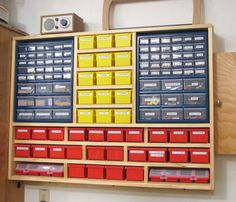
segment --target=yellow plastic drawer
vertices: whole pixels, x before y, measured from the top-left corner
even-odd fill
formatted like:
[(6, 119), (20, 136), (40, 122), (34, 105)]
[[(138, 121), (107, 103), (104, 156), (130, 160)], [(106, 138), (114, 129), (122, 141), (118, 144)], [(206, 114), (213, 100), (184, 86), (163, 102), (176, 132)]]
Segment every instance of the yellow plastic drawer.
[(102, 53), (100, 54), (96, 54), (96, 57), (97, 67), (106, 67), (113, 66), (113, 54), (111, 53)]
[(96, 111), (96, 123), (112, 123), (113, 121), (113, 113), (111, 112), (114, 112), (110, 109), (99, 109), (97, 110)]
[(95, 84), (95, 76), (93, 72), (80, 72), (82, 73), (78, 73), (77, 78), (77, 82), (78, 80), (77, 85), (80, 86), (91, 86)]
[(114, 110), (115, 123), (131, 123), (131, 110), (129, 109), (118, 109)]
[(94, 67), (95, 65), (95, 55), (93, 54), (79, 54), (78, 57), (78, 68), (85, 68)]
[(131, 52), (116, 52), (115, 55), (115, 66), (130, 66), (132, 64), (131, 61)]
[(93, 49), (95, 48), (96, 38), (94, 35), (89, 35), (87, 36), (82, 36), (78, 37), (78, 45), (79, 49)]
[(120, 34), (115, 34), (115, 47), (130, 47), (132, 44), (132, 39), (131, 35), (132, 37), (131, 33), (118, 33)]
[(131, 90), (115, 90), (115, 104), (131, 104), (131, 99), (132, 101), (131, 96), (132, 98), (131, 94)]
[(113, 35), (111, 34), (105, 34), (101, 35), (97, 35), (96, 40), (97, 38), (97, 48), (112, 48), (114, 43), (113, 40)]
[(93, 101), (95, 100), (94, 91), (77, 91), (77, 103), (80, 105), (87, 105), (96, 103)]
[(112, 104), (113, 98), (113, 91), (111, 90), (97, 90), (96, 93), (96, 104)]
[(77, 122), (80, 123), (94, 123), (94, 110), (77, 110)]
[(131, 71), (116, 71), (115, 74), (115, 85), (128, 85), (132, 83), (131, 81), (132, 79), (131, 75)]
[(112, 72), (97, 72), (96, 75), (96, 79), (97, 85), (112, 85), (113, 83), (113, 76)]

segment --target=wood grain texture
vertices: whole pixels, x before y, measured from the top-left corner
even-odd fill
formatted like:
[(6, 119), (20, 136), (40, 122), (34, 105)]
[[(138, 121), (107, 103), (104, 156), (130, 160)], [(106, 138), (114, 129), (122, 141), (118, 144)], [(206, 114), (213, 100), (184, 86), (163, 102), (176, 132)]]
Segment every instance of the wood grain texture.
[(0, 202), (23, 202), (24, 198), (24, 192), (23, 187), (18, 189), (15, 182), (8, 182), (8, 152), (9, 132), (10, 98), (11, 71), (12, 41), (12, 37), (17, 36), (21, 36), (22, 33), (5, 26), (0, 25), (0, 66), (0, 101), (1, 99), (0, 106), (0, 129), (1, 127), (0, 134)]
[(236, 53), (218, 53), (214, 55), (215, 79), (215, 93), (216, 103), (218, 99), (221, 102), (215, 107), (216, 123), (216, 132), (217, 136), (216, 141), (216, 149), (218, 154), (236, 154), (236, 98), (235, 94), (236, 90)]

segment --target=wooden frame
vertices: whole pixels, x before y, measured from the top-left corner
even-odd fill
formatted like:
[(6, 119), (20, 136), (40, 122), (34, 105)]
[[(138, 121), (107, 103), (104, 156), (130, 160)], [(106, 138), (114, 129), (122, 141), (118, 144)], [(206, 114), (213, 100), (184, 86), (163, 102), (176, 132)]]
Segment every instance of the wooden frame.
[[(13, 49), (13, 53), (15, 53), (15, 45), (16, 41), (26, 40), (45, 39), (65, 37), (74, 37), (76, 48), (78, 41), (78, 36), (112, 33), (132, 33), (133, 40), (131, 48), (127, 48), (121, 49), (117, 48), (105, 49), (101, 50), (97, 49), (88, 50), (84, 51), (75, 49), (74, 54), (74, 100), (73, 123), (18, 123), (13, 121), (14, 101), (15, 58), (13, 57), (12, 75), (11, 106), (10, 140), (9, 161), (9, 179), (14, 180), (49, 182), (57, 182), (77, 184), (78, 183), (82, 184), (122, 186), (156, 188), (190, 189), (209, 190), (214, 190), (214, 114), (213, 91), (212, 37), (212, 29), (211, 25), (185, 25), (183, 26), (176, 26), (149, 28), (131, 29), (96, 32), (48, 35), (49, 36), (42, 35), (26, 37), (20, 37), (14, 38)], [(76, 105), (76, 89), (103, 89), (103, 86), (99, 88), (95, 86), (87, 87), (77, 87), (76, 78), (76, 72), (87, 71), (86, 68), (81, 69), (77, 68), (77, 53), (83, 53), (112, 52), (116, 50), (125, 50), (132, 51), (133, 56), (136, 55), (136, 42), (135, 38), (137, 32), (148, 32), (188, 30), (197, 30), (200, 29), (208, 29), (209, 77), (209, 106), (210, 110), (209, 119), (209, 123), (195, 124), (139, 124), (135, 122), (135, 112), (136, 108), (134, 100), (136, 95), (135, 88), (135, 73), (136, 59), (134, 56), (132, 66), (123, 67), (122, 69), (132, 69), (133, 82), (132, 85), (122, 87), (126, 89), (128, 88), (133, 89), (133, 101), (131, 105), (125, 105), (125, 107), (133, 109), (133, 118), (131, 124), (82, 124), (76, 123), (76, 108), (100, 108), (101, 106), (92, 105), (82, 106)], [(91, 145), (106, 146), (108, 142), (72, 142), (68, 141), (68, 127), (137, 127), (144, 127), (144, 143), (138, 143), (116, 142), (110, 143), (109, 141), (109, 146), (124, 146), (124, 161), (120, 162), (108, 161), (96, 161), (86, 160), (86, 146)], [(210, 150), (210, 164), (175, 163), (165, 163), (129, 162), (127, 159), (127, 146), (156, 147), (209, 148)], [(72, 163), (114, 165), (144, 166), (145, 177), (143, 182), (114, 181), (104, 180), (80, 179), (75, 179), (67, 178), (67, 163)], [(63, 145), (81, 145), (83, 150), (83, 156), (82, 160), (73, 160), (63, 159), (65, 160), (49, 159), (21, 158), (14, 158), (14, 144), (40, 144)], [(148, 181), (148, 168), (152, 166), (156, 167), (183, 168), (210, 168), (210, 184), (195, 184), (173, 183), (154, 183)], [(205, 144), (181, 143), (177, 144), (165, 143), (148, 143), (148, 132), (147, 128), (210, 128), (210, 143)], [(29, 162), (62, 163), (64, 164), (64, 178), (48, 177), (19, 176), (14, 174), (14, 167), (16, 162)], [(31, 127), (36, 126), (64, 127), (65, 133), (65, 137), (63, 141), (45, 141), (23, 140), (15, 140), (14, 129), (17, 126), (27, 126)], [(107, 86), (106, 89), (120, 89), (120, 87), (114, 86)], [(116, 67), (107, 67), (106, 70), (120, 70)], [(119, 108), (124, 106), (121, 105), (115, 105), (115, 104), (110, 107)], [(96, 71), (104, 70), (103, 66), (100, 68), (96, 67)], [(95, 68), (89, 68), (89, 70), (95, 70)]]

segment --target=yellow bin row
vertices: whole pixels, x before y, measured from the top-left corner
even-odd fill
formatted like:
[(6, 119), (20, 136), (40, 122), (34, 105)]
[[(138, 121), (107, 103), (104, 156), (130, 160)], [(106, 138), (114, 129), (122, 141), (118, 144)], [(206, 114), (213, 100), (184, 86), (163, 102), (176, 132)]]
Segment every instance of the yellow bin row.
[(102, 104), (131, 104), (131, 90), (92, 90), (90, 91), (77, 91), (77, 104), (80, 105)]
[(126, 124), (127, 123), (131, 123), (131, 109), (95, 109), (97, 110), (89, 109), (78, 109), (77, 112), (77, 122), (80, 123), (108, 123), (106, 124), (113, 123), (118, 123), (122, 124), (122, 123)]
[(122, 47), (130, 47), (132, 44), (132, 34), (130, 33), (119, 33), (115, 34), (107, 34), (95, 35), (79, 36), (78, 39), (78, 48), (81, 49), (86, 49), (103, 48)]
[(78, 64), (78, 68), (84, 68), (101, 67), (120, 66), (131, 66), (132, 62), (131, 56), (131, 52), (117, 52), (115, 53), (107, 53), (89, 54), (78, 54), (78, 60), (77, 58)]
[(109, 71), (105, 71), (103, 72), (81, 72), (77, 74), (77, 85), (80, 86), (84, 86), (103, 85), (114, 85), (112, 84), (119, 85), (129, 85), (133, 82), (132, 81), (131, 71), (114, 71), (116, 72)]

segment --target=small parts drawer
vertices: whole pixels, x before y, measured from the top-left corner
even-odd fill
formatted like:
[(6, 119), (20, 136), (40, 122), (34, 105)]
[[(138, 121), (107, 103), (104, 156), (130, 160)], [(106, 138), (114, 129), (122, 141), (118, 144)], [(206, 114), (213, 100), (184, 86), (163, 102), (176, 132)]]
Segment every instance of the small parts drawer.
[(38, 145), (35, 145), (31, 146), (32, 153), (32, 157), (35, 158), (48, 158), (48, 146)]
[(168, 133), (167, 129), (152, 129), (152, 128), (148, 130), (149, 132), (149, 142), (154, 143), (167, 143), (168, 141)]
[(148, 162), (167, 162), (168, 154), (167, 149), (165, 148), (150, 148), (148, 151)]
[(82, 159), (82, 146), (67, 146), (66, 149), (66, 158), (69, 159)]
[(209, 163), (210, 159), (209, 149), (190, 149), (190, 155), (191, 163)]
[(48, 139), (51, 140), (62, 140), (60, 141), (64, 140), (64, 128), (49, 128), (48, 131)]
[(30, 157), (31, 155), (30, 149), (30, 145), (26, 145), (20, 144), (19, 145), (15, 145), (15, 156), (18, 157)]
[(169, 151), (169, 156), (170, 162), (175, 163), (185, 163), (189, 162), (189, 154), (188, 149), (180, 148), (170, 148)]
[(45, 128), (36, 128), (32, 129), (32, 140), (46, 140), (48, 139), (47, 134), (47, 129)]
[(26, 127), (16, 127), (15, 130), (15, 139), (22, 140), (29, 140), (31, 137), (31, 129)]
[(88, 146), (87, 147), (87, 159), (90, 160), (105, 160), (106, 158), (106, 148), (104, 147)]
[(170, 132), (170, 142), (173, 143), (185, 143), (189, 142), (188, 139), (188, 131), (184, 129), (171, 129)]
[(145, 148), (128, 148), (128, 157), (129, 161), (145, 162), (147, 159), (146, 155), (147, 149)]
[(107, 131), (107, 135), (106, 137), (108, 142), (123, 142), (124, 140), (125, 135), (125, 131), (123, 129), (115, 128), (111, 128), (109, 129), (108, 127)]
[(86, 136), (86, 128), (69, 128), (68, 135), (68, 140), (71, 141), (85, 141), (87, 139)]
[(129, 166), (125, 167), (126, 173), (126, 177), (127, 181), (143, 181), (144, 179), (144, 168), (142, 167), (134, 167), (136, 166), (128, 167)]
[(105, 131), (101, 128), (89, 128), (88, 131), (88, 141), (105, 141)]
[(105, 179), (105, 166), (99, 165), (87, 165), (87, 177), (90, 179)]
[(132, 129), (126, 129), (126, 142), (143, 142), (144, 140), (144, 129), (140, 128), (134, 128)]
[(49, 146), (49, 156), (50, 158), (61, 159), (65, 159), (65, 154), (66, 156), (65, 151), (66, 147), (64, 146)]

